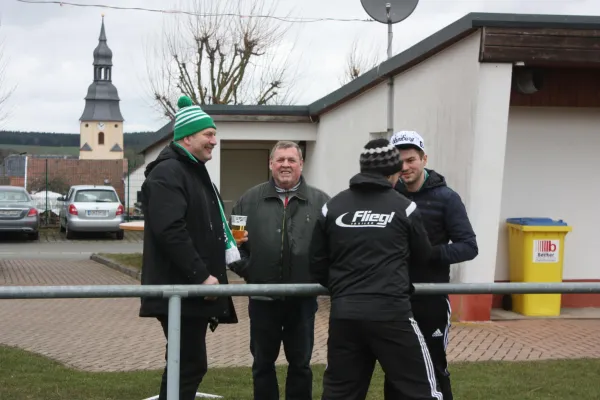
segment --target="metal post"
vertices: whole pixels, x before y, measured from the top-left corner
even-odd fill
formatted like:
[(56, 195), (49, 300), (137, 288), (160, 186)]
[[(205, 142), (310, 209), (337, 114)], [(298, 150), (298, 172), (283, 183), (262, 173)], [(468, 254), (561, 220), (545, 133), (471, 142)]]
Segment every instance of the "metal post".
[(45, 212), (46, 226), (50, 225), (49, 224), (48, 200), (48, 160), (46, 157), (45, 162), (45, 198), (46, 196), (45, 203)]
[(180, 337), (181, 315), (181, 295), (172, 295), (169, 299), (168, 330), (168, 344), (167, 348), (168, 352), (167, 359), (167, 400), (179, 400), (179, 388), (180, 384), (179, 380), (180, 376)]
[[(388, 79), (388, 96), (387, 119), (387, 133), (389, 139), (393, 134), (393, 120), (394, 98), (394, 77), (390, 76)], [(391, 19), (391, 4), (387, 2), (386, 6), (386, 10), (388, 23), (388, 36), (387, 59), (389, 60), (392, 56), (392, 49), (393, 33)]]
[(27, 186), (27, 181), (28, 159), (28, 155), (25, 155), (24, 166), (24, 187), (26, 191), (28, 191)]
[(130, 182), (131, 164), (131, 160), (128, 159), (127, 178), (127, 197), (126, 195), (127, 201), (126, 205), (127, 215), (127, 221), (131, 221), (130, 214), (130, 195), (131, 197), (130, 188)]

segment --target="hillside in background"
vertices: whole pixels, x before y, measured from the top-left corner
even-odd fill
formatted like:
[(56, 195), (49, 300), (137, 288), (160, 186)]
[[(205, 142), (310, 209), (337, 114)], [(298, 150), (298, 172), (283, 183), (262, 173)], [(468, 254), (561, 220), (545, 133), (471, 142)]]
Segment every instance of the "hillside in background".
[[(6, 156), (17, 153), (23, 153), (39, 155), (58, 155), (79, 156), (80, 138), (78, 134), (72, 134), (39, 132), (0, 131), (0, 165)], [(125, 156), (130, 162), (130, 168), (134, 168), (143, 163), (143, 157), (137, 153), (148, 145), (161, 138), (157, 132), (133, 132), (124, 134), (124, 146)]]
[[(54, 133), (44, 132), (0, 131), (0, 145), (42, 146), (63, 147), (79, 147), (79, 134)], [(132, 148), (142, 148), (153, 141), (156, 136), (156, 132), (132, 132), (124, 134), (124, 146)]]
[(22, 153), (38, 155), (60, 155), (79, 156), (79, 146), (48, 146), (22, 145), (0, 144), (0, 163), (3, 155)]

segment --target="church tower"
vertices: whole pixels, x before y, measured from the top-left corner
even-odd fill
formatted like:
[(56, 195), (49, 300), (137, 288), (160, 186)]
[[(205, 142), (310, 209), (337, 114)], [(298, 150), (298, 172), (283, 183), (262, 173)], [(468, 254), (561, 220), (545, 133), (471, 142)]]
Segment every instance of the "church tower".
[(108, 46), (106, 36), (103, 16), (98, 45), (93, 52), (94, 59), (93, 66), (94, 77), (93, 82), (89, 87), (85, 102), (85, 107), (80, 120), (80, 159), (124, 159), (123, 120), (119, 105), (120, 99), (116, 88), (112, 83), (112, 52)]

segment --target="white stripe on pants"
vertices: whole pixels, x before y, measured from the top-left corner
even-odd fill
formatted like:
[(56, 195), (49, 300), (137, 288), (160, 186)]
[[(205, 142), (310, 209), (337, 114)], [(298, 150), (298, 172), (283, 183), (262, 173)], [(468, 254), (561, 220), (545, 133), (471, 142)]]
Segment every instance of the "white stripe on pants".
[(411, 325), (417, 336), (421, 347), (421, 350), (426, 368), (427, 377), (430, 384), (431, 392), (431, 396), (439, 400), (443, 400), (443, 394), (437, 390), (437, 381), (435, 375), (433, 364), (431, 359), (427, 345), (423, 336), (420, 330), (416, 321), (412, 318), (410, 318)]

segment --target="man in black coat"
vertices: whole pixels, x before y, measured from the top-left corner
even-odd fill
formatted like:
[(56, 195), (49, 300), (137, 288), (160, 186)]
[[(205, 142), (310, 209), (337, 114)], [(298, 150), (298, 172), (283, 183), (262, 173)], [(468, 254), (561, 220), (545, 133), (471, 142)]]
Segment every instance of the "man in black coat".
[[(403, 163), (402, 175), (396, 187), (397, 191), (416, 203), (423, 216), (423, 222), (433, 249), (432, 259), (426, 264), (413, 265), (411, 269), (411, 278), (413, 283), (448, 283), (450, 278), (450, 265), (472, 260), (479, 254), (476, 238), (463, 203), (459, 195), (446, 185), (445, 178), (434, 170), (426, 169), (427, 159), (423, 138), (415, 131), (399, 131), (392, 136), (391, 141), (400, 152)], [(426, 340), (433, 362), (437, 379), (445, 400), (453, 399), (446, 355), (451, 318), (451, 309), (448, 295), (414, 295), (411, 300), (414, 316)]]
[(413, 289), (409, 276), (409, 263), (426, 263), (431, 253), (431, 246), (421, 222), (420, 214), (415, 203), (393, 190), (403, 166), (399, 153), (385, 138), (368, 142), (360, 157), (361, 172), (351, 179), (349, 188), (335, 196), (325, 204), (315, 227), (310, 247), (312, 279), (329, 289), (331, 300), (331, 306), (327, 347), (327, 365), (323, 380), (323, 400), (362, 400), (366, 398), (376, 359), (380, 363), (388, 382), (385, 399), (427, 400), (443, 398), (437, 388), (435, 376), (426, 344), (411, 311), (410, 296)]
[[(191, 100), (185, 96), (179, 99), (174, 130), (174, 139), (146, 169), (142, 188), (145, 222), (142, 273), (141, 280), (142, 285), (206, 285), (227, 284), (226, 262), (239, 260), (239, 253), (224, 216), (221, 197), (212, 182), (205, 165), (212, 157), (212, 151), (216, 144), (216, 127), (212, 119), (198, 106), (193, 106)], [(180, 370), (180, 400), (193, 400), (198, 387), (207, 371), (207, 357), (205, 339), (208, 324), (214, 330), (217, 323), (237, 323), (237, 318), (231, 297), (206, 298), (194, 297), (182, 299)], [(160, 321), (166, 338), (168, 331), (168, 298), (141, 298), (140, 317), (156, 317)], [(165, 367), (162, 378), (159, 400), (166, 400), (167, 372)]]

